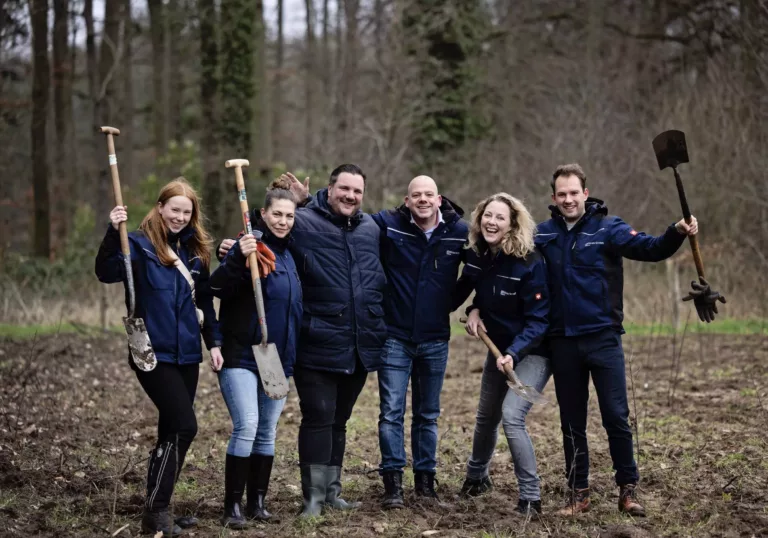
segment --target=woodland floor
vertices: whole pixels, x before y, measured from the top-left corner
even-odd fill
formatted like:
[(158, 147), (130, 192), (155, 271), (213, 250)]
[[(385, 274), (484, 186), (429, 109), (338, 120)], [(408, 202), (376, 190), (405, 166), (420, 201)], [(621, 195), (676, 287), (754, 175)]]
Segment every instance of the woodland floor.
[[(308, 523), (296, 520), (300, 497), (296, 440), (300, 414), (293, 386), (278, 429), (277, 456), (267, 504), (280, 522), (256, 525), (248, 531), (224, 531), (217, 522), (222, 508), (224, 454), (231, 426), (214, 374), (203, 365), (196, 403), (199, 430), (175, 493), (174, 513), (195, 513), (202, 521), (188, 536), (298, 537), (541, 536), (589, 537), (708, 536), (735, 537), (768, 536), (768, 337), (688, 334), (680, 355), (679, 338), (624, 336), (625, 352), (632, 365), (630, 405), (640, 433), (641, 496), (650, 517), (636, 520), (619, 514), (606, 438), (593, 394), (589, 420), (593, 511), (572, 521), (553, 514), (565, 499), (561, 437), (552, 381), (544, 391), (552, 404), (535, 407), (528, 419), (538, 458), (543, 491), (544, 516), (530, 520), (516, 514), (517, 486), (505, 438), (501, 435), (492, 464), (493, 492), (469, 501), (457, 499), (470, 449), (484, 353), (480, 343), (463, 336), (453, 338), (439, 425), (438, 478), (443, 507), (423, 507), (413, 502), (411, 469), (405, 471), (408, 509), (395, 512), (380, 511), (381, 482), (375, 470), (379, 462), (377, 431), (378, 399), (376, 376), (371, 375), (349, 423), (344, 489), (345, 497), (363, 501), (363, 509), (353, 514), (332, 513)], [(72, 334), (0, 340), (0, 536), (138, 536), (148, 450), (154, 441), (156, 412), (127, 365), (123, 336)]]

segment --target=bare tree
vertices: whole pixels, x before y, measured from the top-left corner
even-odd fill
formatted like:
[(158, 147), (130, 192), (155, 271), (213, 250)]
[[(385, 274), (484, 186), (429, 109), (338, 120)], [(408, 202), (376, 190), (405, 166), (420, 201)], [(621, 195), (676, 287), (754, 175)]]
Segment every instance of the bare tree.
[(315, 107), (314, 102), (316, 71), (315, 18), (315, 12), (313, 0), (305, 0), (306, 14), (306, 43), (305, 66), (305, 114), (306, 122), (304, 130), (305, 139), (304, 142), (304, 148), (305, 162), (310, 166), (314, 160), (314, 151)]
[(69, 0), (54, 0), (53, 56), (54, 106), (54, 117), (56, 137), (55, 162), (56, 180), (53, 186), (57, 201), (56, 236), (63, 243), (67, 236), (74, 207), (75, 198), (69, 195), (73, 186), (72, 151), (72, 108), (71, 104), (72, 94), (72, 72), (71, 55), (69, 51)]
[(120, 172), (121, 179), (125, 184), (130, 185), (135, 181), (134, 150), (135, 110), (133, 63), (134, 63), (133, 52), (134, 22), (132, 14), (132, 0), (123, 0), (124, 21), (123, 28), (123, 51), (121, 67), (123, 92), (121, 106), (121, 123), (122, 153)]
[(275, 61), (275, 73), (273, 81), (273, 89), (271, 106), (272, 114), (272, 123), (271, 128), (274, 155), (277, 160), (282, 159), (281, 146), (283, 142), (281, 134), (282, 130), (283, 94), (284, 62), (284, 11), (283, 0), (277, 0), (276, 8), (277, 12), (276, 60)]
[(32, 116), (31, 129), (32, 151), (32, 165), (34, 200), (34, 255), (47, 258), (50, 254), (51, 241), (50, 218), (50, 203), (48, 177), (48, 157), (46, 140), (48, 107), (50, 84), (50, 68), (48, 54), (48, 0), (32, 0), (30, 5), (33, 41), (32, 45), (33, 59)]
[(168, 99), (167, 95), (165, 62), (166, 58), (165, 27), (165, 10), (162, 0), (147, 0), (150, 22), (150, 31), (152, 46), (153, 85), (152, 117), (154, 136), (154, 145), (156, 158), (166, 153), (168, 140), (166, 111)]

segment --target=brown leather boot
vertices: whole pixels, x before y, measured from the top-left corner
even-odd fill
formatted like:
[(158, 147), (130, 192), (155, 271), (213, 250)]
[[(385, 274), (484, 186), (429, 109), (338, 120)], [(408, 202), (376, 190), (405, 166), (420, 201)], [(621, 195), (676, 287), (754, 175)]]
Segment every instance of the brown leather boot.
[(579, 489), (572, 491), (571, 497), (567, 505), (561, 509), (556, 513), (561, 516), (573, 516), (590, 511), (590, 505), (589, 488), (585, 488), (583, 489)]
[(643, 507), (639, 502), (637, 498), (636, 488), (636, 484), (628, 484), (620, 486), (620, 495), (618, 503), (618, 507), (620, 512), (628, 514), (635, 517), (645, 517), (645, 511)]

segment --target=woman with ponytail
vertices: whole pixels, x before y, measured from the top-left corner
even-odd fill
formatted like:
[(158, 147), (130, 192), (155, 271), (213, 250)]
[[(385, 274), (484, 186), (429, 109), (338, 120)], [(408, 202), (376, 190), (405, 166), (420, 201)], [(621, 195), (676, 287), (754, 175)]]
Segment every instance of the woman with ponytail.
[[(135, 316), (143, 319), (157, 359), (157, 366), (149, 372), (140, 370), (131, 363), (140, 384), (159, 411), (156, 444), (149, 457), (146, 499), (141, 531), (153, 534), (160, 531), (166, 536), (176, 535), (185, 527), (194, 526), (198, 521), (193, 517), (177, 518), (175, 522), (170, 520), (169, 509), (170, 500), (187, 452), (197, 432), (197, 424), (193, 407), (203, 353), (200, 340), (201, 334), (214, 362), (221, 364), (221, 338), (208, 282), (211, 239), (204, 227), (198, 195), (185, 179), (180, 177), (163, 187), (154, 206), (144, 218), (138, 230), (128, 234), (136, 297)], [(125, 282), (126, 278), (117, 226), (128, 219), (126, 206), (117, 206), (110, 213), (110, 225), (97, 255), (95, 271), (100, 281), (107, 283)]]
[[(286, 377), (292, 377), (303, 311), (301, 285), (293, 257), (288, 249), (296, 211), (296, 199), (289, 190), (281, 188), (278, 179), (267, 192), (263, 208), (251, 210), (250, 218), (254, 228), (264, 234), (259, 242), (250, 234), (240, 236), (211, 277), (211, 287), (214, 294), (221, 299), (220, 316), (223, 339), (223, 365), (212, 365), (219, 373), (220, 388), (233, 422), (233, 429), (226, 454), (223, 526), (232, 529), (245, 529), (249, 520), (266, 521), (272, 516), (264, 504), (273, 465), (276, 428), (286, 399), (271, 400), (264, 391), (251, 347), (261, 342), (261, 331), (252, 289), (251, 274), (246, 262), (251, 253), (258, 252), (269, 342), (276, 346)], [(247, 507), (242, 509), (243, 493), (247, 490)]]

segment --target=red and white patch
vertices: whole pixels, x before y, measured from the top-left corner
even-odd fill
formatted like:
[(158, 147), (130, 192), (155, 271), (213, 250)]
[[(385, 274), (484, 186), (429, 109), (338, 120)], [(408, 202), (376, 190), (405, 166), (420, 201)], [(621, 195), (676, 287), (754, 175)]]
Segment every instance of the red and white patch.
[(542, 294), (540, 293), (536, 293), (535, 295), (535, 299), (538, 300), (540, 300), (542, 298)]
[(630, 235), (635, 236), (639, 233), (635, 230), (633, 228), (630, 232)]

